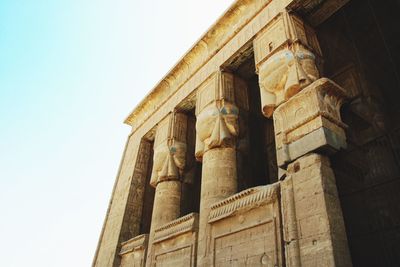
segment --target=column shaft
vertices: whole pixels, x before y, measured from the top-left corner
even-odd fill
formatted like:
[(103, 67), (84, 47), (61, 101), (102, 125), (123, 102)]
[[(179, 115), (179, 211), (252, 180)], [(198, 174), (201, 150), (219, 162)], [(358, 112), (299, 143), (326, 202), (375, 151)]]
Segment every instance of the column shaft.
[(201, 187), (200, 215), (199, 220), (198, 256), (198, 260), (199, 266), (210, 266), (210, 262), (208, 262), (207, 255), (208, 253), (207, 248), (210, 241), (207, 232), (208, 217), (210, 212), (211, 205), (236, 193), (237, 191), (236, 149), (227, 147), (229, 148), (215, 148), (204, 153), (203, 158), (203, 167)]
[(165, 119), (160, 122), (157, 128), (154, 145), (154, 160), (150, 184), (156, 188), (153, 209), (152, 218), (149, 236), (149, 246), (147, 256), (146, 266), (152, 266), (154, 263), (154, 253), (153, 248), (154, 234), (156, 229), (165, 224), (176, 219), (180, 216), (181, 188), (181, 178), (186, 162), (186, 144), (187, 118), (185, 114), (172, 112)]
[(237, 167), (236, 152), (237, 140), (239, 136), (239, 110), (248, 110), (247, 86), (244, 81), (227, 72), (216, 72), (203, 86), (198, 89), (197, 94), (196, 114), (197, 118), (196, 127), (196, 158), (203, 161), (202, 170), (201, 193), (200, 207), (197, 266), (212, 266), (209, 249), (211, 238), (210, 228), (208, 221), (211, 205), (236, 193), (238, 185), (237, 178)]
[[(340, 108), (346, 96), (345, 90), (326, 78), (320, 78), (321, 53), (315, 32), (297, 16), (284, 11), (258, 35), (254, 42), (256, 66), (259, 76), (262, 111), (267, 118), (273, 115), (278, 166), (284, 170), (289, 165), (287, 175), (281, 183), (282, 208), (286, 262), (289, 267), (311, 266), (351, 266), (351, 264), (340, 204), (337, 193), (334, 175), (329, 166), (329, 159), (321, 155), (330, 153), (346, 147), (345, 124), (341, 121)], [(317, 151), (321, 154), (310, 154)]]
[(150, 232), (154, 234), (154, 230), (162, 225), (167, 223), (179, 217), (180, 213), (181, 189), (181, 181), (177, 180), (172, 180), (170, 181), (164, 181), (158, 184), (156, 188), (154, 203), (153, 207), (152, 220)]

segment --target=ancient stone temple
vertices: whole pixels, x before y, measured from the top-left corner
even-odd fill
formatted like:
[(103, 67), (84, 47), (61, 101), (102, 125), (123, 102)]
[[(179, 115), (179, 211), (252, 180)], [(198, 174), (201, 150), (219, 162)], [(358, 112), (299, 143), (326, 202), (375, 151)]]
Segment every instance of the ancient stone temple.
[(400, 2), (395, 0), (237, 0), (130, 114), (124, 122), (133, 128), (128, 138), (92, 266), (102, 267), (135, 266), (264, 266), (273, 267), (374, 266), (400, 266)]

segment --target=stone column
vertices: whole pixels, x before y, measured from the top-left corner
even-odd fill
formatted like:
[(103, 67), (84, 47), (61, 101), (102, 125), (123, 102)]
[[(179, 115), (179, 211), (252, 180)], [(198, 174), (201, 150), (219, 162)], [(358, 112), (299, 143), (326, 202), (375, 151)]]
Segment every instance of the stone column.
[(186, 158), (186, 144), (187, 118), (185, 114), (173, 112), (158, 124), (154, 144), (154, 156), (152, 174), (150, 184), (156, 188), (149, 239), (149, 246), (146, 266), (151, 266), (153, 259), (152, 248), (152, 244), (154, 237), (154, 233), (157, 228), (173, 220), (177, 219), (180, 215), (181, 187), (181, 177), (185, 166)]
[(237, 192), (236, 142), (236, 139), (239, 134), (239, 126), (238, 122), (239, 108), (248, 108), (247, 93), (247, 89), (245, 83), (230, 73), (220, 72), (216, 72), (206, 81), (201, 85), (197, 92), (196, 114), (197, 118), (196, 127), (196, 158), (202, 162), (202, 172), (199, 229), (198, 249), (197, 260), (198, 266), (211, 266), (208, 249), (210, 240), (208, 220), (211, 205)]
[(258, 35), (254, 42), (256, 66), (259, 76), (263, 114), (268, 117), (273, 116), (278, 167), (281, 167), (281, 202), (283, 222), (286, 264), (290, 267), (309, 266), (352, 266), (341, 208), (336, 187), (335, 178), (326, 155), (346, 147), (345, 124), (341, 121), (340, 112), (341, 105), (346, 98), (346, 90), (326, 78), (319, 78), (321, 58), (321, 54), (315, 33), (300, 18), (283, 11)]

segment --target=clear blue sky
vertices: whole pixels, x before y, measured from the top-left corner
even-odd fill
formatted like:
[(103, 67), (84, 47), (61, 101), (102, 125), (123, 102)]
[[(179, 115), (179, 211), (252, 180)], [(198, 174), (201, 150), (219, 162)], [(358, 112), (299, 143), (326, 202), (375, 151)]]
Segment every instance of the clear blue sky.
[(134, 107), (233, 1), (229, 0), (168, 0), (145, 0), (139, 1), (129, 0), (1, 0), (0, 5), (0, 230), (0, 265), (6, 267), (23, 266), (58, 267), (66, 266), (71, 267), (90, 266), (95, 250), (126, 138), (131, 128), (123, 124), (123, 120)]

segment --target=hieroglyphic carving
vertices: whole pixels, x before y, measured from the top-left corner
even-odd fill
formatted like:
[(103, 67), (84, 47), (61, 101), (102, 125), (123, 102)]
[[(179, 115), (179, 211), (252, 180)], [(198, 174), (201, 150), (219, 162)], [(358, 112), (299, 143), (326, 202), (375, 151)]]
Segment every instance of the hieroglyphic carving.
[(276, 145), (278, 166), (282, 166), (291, 161), (307, 153), (323, 147), (329, 147), (337, 150), (346, 147), (346, 138), (344, 130), (347, 126), (341, 121), (340, 112), (340, 108), (343, 102), (347, 98), (345, 91), (338, 85), (326, 78), (321, 78), (310, 85), (288, 101), (277, 108), (274, 113), (274, 126), (276, 138)]
[(120, 241), (122, 242), (127, 240), (134, 236), (138, 235), (140, 230), (140, 224), (141, 222), (143, 205), (145, 188), (146, 184), (146, 177), (148, 173), (148, 167), (150, 159), (151, 153), (151, 143), (144, 139), (142, 139), (140, 143), (139, 148), (136, 159), (136, 162), (131, 180), (131, 184), (129, 189), (129, 193), (126, 206), (125, 211), (123, 222), (120, 234)]
[(154, 148), (154, 160), (151, 181), (150, 180), (151, 185), (155, 187), (157, 183), (164, 180), (179, 179), (183, 172), (186, 160), (186, 143), (187, 121), (186, 114), (174, 112), (168, 115), (164, 120), (159, 123), (155, 137)]
[(312, 82), (319, 78), (319, 71), (316, 65), (320, 64), (321, 51), (317, 39), (313, 30), (305, 24), (297, 17), (286, 12), (282, 12), (270, 22), (262, 32), (260, 32), (254, 41), (254, 48), (256, 65), (256, 69), (259, 75), (262, 109), (263, 115), (270, 117), (276, 107), (290, 98)]

